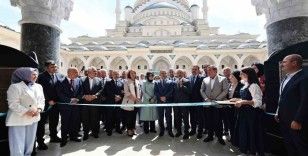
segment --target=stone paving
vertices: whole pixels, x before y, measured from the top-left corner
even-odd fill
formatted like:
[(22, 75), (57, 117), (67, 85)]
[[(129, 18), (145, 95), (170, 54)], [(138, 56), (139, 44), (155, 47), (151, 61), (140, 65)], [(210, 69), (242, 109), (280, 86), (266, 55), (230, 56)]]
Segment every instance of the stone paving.
[(69, 142), (64, 148), (60, 148), (59, 144), (55, 143), (49, 143), (49, 137), (45, 140), (48, 145), (49, 149), (45, 151), (38, 151), (36, 156), (57, 156), (61, 155), (70, 156), (102, 156), (106, 155), (129, 156), (131, 155), (136, 156), (158, 155), (167, 156), (172, 155), (176, 156), (191, 155), (214, 156), (227, 156), (238, 155), (239, 153), (235, 148), (228, 143), (224, 146), (220, 145), (216, 140), (210, 143), (204, 143), (202, 138), (201, 140), (197, 140), (195, 136), (190, 137), (190, 139), (184, 141), (181, 137), (179, 138), (171, 138), (166, 134), (162, 137), (158, 137), (158, 133), (143, 134), (139, 127), (136, 132), (140, 135), (137, 135), (132, 138), (129, 137), (124, 134), (122, 135), (115, 133), (111, 136), (107, 136), (105, 132), (100, 132), (100, 138), (96, 139), (90, 136), (89, 140), (80, 143), (74, 142)]

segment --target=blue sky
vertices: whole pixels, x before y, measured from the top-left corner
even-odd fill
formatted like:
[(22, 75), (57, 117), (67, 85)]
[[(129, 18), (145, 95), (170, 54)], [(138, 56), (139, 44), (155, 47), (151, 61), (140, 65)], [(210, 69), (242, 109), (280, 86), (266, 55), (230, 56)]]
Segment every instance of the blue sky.
[[(266, 36), (264, 26), (266, 21), (264, 16), (256, 16), (255, 9), (251, 4), (251, 0), (208, 0), (209, 10), (208, 16), (210, 26), (220, 27), (220, 33), (229, 34), (235, 34), (241, 32), (245, 32), (253, 34), (260, 34), (259, 40), (266, 40)], [(63, 32), (61, 38), (64, 43), (67, 38), (83, 35), (96, 36), (101, 36), (105, 35), (105, 29), (114, 28), (115, 22), (115, 0), (74, 0), (74, 8), (71, 14), (69, 21), (62, 21), (61, 28)], [(16, 7), (12, 7), (10, 4), (10, 0), (0, 0), (0, 24), (9, 26), (17, 31), (21, 31), (18, 22), (21, 18), (20, 9)], [(122, 0), (121, 3), (123, 9), (127, 5), (134, 5), (135, 0)], [(202, 0), (189, 0), (190, 4), (198, 4), (202, 9)], [(124, 10), (122, 9), (122, 19), (124, 16)], [(200, 14), (202, 16), (201, 11)]]

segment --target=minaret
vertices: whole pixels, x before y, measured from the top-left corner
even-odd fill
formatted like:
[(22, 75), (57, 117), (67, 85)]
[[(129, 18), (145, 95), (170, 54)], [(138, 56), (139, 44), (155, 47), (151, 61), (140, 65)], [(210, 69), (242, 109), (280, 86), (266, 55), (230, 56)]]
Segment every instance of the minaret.
[(121, 7), (120, 0), (116, 0), (116, 6), (115, 10), (116, 16), (116, 23), (120, 23), (119, 22), (121, 18)]
[(208, 14), (207, 16), (208, 12), (208, 7), (207, 0), (203, 0), (203, 6), (202, 10), (203, 14), (203, 18), (206, 22), (207, 24), (208, 22)]

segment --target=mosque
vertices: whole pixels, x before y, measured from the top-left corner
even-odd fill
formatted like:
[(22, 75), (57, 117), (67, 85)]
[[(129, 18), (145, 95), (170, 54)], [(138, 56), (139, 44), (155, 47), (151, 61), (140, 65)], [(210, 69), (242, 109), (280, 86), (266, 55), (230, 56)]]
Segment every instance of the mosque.
[[(254, 62), (263, 62), (267, 57), (267, 43), (256, 41), (257, 35), (253, 35), (246, 33), (241, 33), (232, 35), (220, 34), (219, 27), (210, 27), (208, 21), (208, 7), (207, 0), (203, 0), (202, 11), (197, 4), (190, 5), (188, 0), (137, 0), (133, 6), (124, 7), (125, 19), (121, 19), (122, 8), (120, 0), (116, 0), (116, 6), (115, 10), (116, 16), (116, 22), (115, 29), (106, 29), (106, 36), (100, 37), (81, 36), (74, 38), (70, 38), (71, 44), (62, 44), (60, 53), (61, 71), (65, 72), (68, 67), (76, 67), (81, 70), (85, 67), (94, 66), (100, 69), (109, 69), (121, 71), (129, 69), (136, 70), (139, 74), (148, 71), (158, 71), (162, 69), (181, 69), (189, 71), (193, 65), (199, 65), (210, 64), (215, 65), (221, 69), (225, 67), (229, 67), (235, 69), (250, 65)], [(202, 17), (198, 14), (202, 12)]]

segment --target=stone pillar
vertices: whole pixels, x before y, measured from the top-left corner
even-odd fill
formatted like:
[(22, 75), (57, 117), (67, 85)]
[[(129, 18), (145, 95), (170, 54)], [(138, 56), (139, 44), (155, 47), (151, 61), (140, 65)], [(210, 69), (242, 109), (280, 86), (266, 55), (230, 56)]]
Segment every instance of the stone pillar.
[[(251, 0), (252, 3), (256, 8), (257, 15), (265, 14), (267, 22), (265, 26), (267, 34), (268, 49), (269, 57), (265, 63), (265, 71), (266, 87), (265, 94), (266, 112), (275, 113), (277, 108), (279, 96), (279, 89), (282, 77), (281, 75), (280, 62), (286, 56), (290, 54), (300, 54), (304, 59), (308, 59), (308, 0)], [(268, 151), (275, 153), (279, 155), (283, 155), (287, 152), (284, 149), (283, 141), (281, 138), (282, 136), (279, 132), (279, 125), (274, 120), (272, 115), (267, 114), (265, 118), (266, 128), (268, 134), (275, 134), (272, 136), (268, 135), (266, 139), (266, 147), (269, 148)], [(308, 71), (308, 68), (303, 70)], [(281, 136), (279, 137), (274, 137), (273, 136)]]
[(267, 32), (268, 50), (270, 56), (273, 53), (284, 49), (287, 47), (300, 43), (308, 41), (308, 1), (306, 0), (252, 0), (252, 3), (256, 8), (257, 15), (265, 14), (267, 22), (265, 26)]
[(21, 26), (21, 51), (28, 53), (34, 51), (37, 55), (40, 67), (39, 66), (39, 70), (42, 71), (44, 67), (44, 62), (51, 59), (59, 63), (60, 37), (61, 30), (60, 25), (62, 19), (68, 20), (73, 7), (73, 0), (11, 0), (11, 5), (21, 8), (22, 18), (19, 22)]

